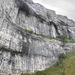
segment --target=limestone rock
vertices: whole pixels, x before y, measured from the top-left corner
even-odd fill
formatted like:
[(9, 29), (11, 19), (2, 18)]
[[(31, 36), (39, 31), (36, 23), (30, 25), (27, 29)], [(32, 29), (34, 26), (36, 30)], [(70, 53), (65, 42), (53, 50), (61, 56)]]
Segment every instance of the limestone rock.
[[(73, 50), (75, 45), (75, 44), (70, 44), (72, 45), (70, 47), (68, 43), (64, 48), (60, 45), (62, 45), (60, 41), (53, 40), (46, 38), (45, 38), (39, 35), (47, 35), (53, 37), (57, 37), (55, 36), (61, 35), (65, 33), (68, 37), (68, 38), (72, 38), (75, 39), (75, 25), (74, 27), (75, 22), (63, 16), (58, 15), (52, 10), (47, 9), (43, 6), (37, 3), (33, 3), (33, 1), (31, 0), (2, 0), (0, 4), (0, 72), (3, 73), (18, 73), (35, 72), (33, 71), (43, 70), (53, 65), (56, 61), (57, 60), (60, 53), (66, 53), (67, 50), (67, 53), (70, 49)], [(67, 46), (69, 46), (69, 50), (67, 47)]]

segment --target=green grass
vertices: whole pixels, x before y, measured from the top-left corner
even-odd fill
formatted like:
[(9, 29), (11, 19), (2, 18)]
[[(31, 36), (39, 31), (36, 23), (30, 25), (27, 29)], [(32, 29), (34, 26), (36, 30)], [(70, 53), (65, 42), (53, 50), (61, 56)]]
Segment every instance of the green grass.
[[(54, 39), (59, 41), (63, 41), (58, 37), (52, 37), (47, 35), (39, 34), (35, 32), (34, 32), (31, 30), (24, 29), (23, 27), (19, 27), (25, 31), (31, 33), (29, 34), (34, 34), (38, 36), (39, 36), (50, 39)], [(75, 43), (75, 40), (73, 39), (66, 39), (66, 43)], [(62, 36), (64, 35), (59, 35)]]
[[(32, 74), (27, 74), (29, 73), (25, 74), (20, 74), (23, 75), (75, 75), (75, 51), (73, 51), (65, 55), (66, 58), (62, 59), (62, 63), (58, 64), (57, 63), (53, 65), (53, 66), (42, 71), (39, 71)], [(64, 56), (62, 54), (60, 59)], [(57, 61), (60, 62), (60, 61), (61, 60)]]
[(73, 39), (67, 39), (67, 42), (70, 43), (75, 43), (75, 40)]
[(25, 29), (21, 27), (20, 28), (27, 32), (31, 33), (32, 34), (36, 34), (34, 35), (40, 36), (45, 38), (58, 40), (60, 41), (60, 39), (56, 37), (56, 38), (48, 36), (48, 35), (39, 34), (35, 32), (34, 32), (31, 30)]

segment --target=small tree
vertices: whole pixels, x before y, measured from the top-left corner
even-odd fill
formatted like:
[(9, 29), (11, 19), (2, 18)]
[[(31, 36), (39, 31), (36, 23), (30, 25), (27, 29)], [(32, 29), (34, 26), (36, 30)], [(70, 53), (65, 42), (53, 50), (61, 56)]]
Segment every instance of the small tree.
[(60, 40), (60, 42), (61, 40), (64, 46), (67, 41), (67, 35), (65, 34), (61, 35), (58, 36), (58, 37)]

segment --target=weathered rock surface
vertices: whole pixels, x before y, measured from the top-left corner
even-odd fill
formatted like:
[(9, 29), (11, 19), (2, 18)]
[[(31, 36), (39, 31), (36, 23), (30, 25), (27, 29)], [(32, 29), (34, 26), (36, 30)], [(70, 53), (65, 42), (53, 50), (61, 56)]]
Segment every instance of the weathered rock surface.
[(55, 37), (59, 35), (66, 34), (67, 34), (68, 38), (72, 38), (75, 39), (75, 34), (74, 36), (75, 32), (75, 22), (71, 20), (64, 16), (58, 15), (56, 15), (56, 13), (54, 11), (47, 9), (41, 5), (39, 4), (33, 3), (32, 0), (7, 0), (7, 2), (4, 0), (3, 1), (5, 2), (1, 4), (1, 8), (0, 10), (3, 10), (0, 12), (1, 14), (2, 12), (1, 17), (4, 12), (4, 16), (9, 19), (10, 19), (10, 21), (15, 23), (16, 24), (21, 26), (29, 30), (31, 30), (37, 33), (40, 33), (41, 34), (50, 36)]
[(50, 40), (46, 38), (41, 37), (33, 34), (28, 33), (30, 32), (25, 31), (21, 28), (17, 26), (11, 22), (7, 21), (4, 21), (5, 25), (4, 23), (3, 25), (0, 32), (0, 72), (18, 73), (25, 72), (23, 73), (28, 72), (33, 72), (38, 70), (42, 70), (50, 66), (55, 63), (55, 62), (58, 58), (58, 55), (63, 52), (64, 52), (64, 51), (60, 45), (61, 43), (58, 41), (54, 40)]
[[(52, 40), (51, 40), (47, 38), (42, 37), (28, 31), (32, 31), (39, 34), (46, 35), (50, 36), (55, 37), (59, 35), (61, 35), (65, 33), (67, 34), (68, 38), (72, 38), (75, 39), (75, 22), (63, 16), (57, 15), (56, 15), (54, 11), (44, 8), (42, 5), (33, 3), (31, 0), (3, 0), (0, 5), (0, 72), (9, 73), (20, 73), (33, 72), (39, 70), (43, 70), (50, 66), (54, 64), (58, 58), (58, 56), (60, 53), (64, 53), (74, 49), (75, 44), (67, 44), (64, 48), (60, 45), (62, 45), (60, 41)], [(26, 29), (28, 30), (25, 30)]]

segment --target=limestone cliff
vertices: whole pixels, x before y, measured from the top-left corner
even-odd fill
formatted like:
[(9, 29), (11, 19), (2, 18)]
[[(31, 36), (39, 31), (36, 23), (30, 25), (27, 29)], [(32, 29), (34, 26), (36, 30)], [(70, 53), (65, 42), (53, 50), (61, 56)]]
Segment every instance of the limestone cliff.
[[(71, 38), (75, 39), (75, 22), (71, 20), (64, 16), (58, 15), (56, 15), (56, 13), (54, 11), (47, 9), (41, 5), (39, 4), (33, 3), (33, 1), (31, 0), (2, 0), (0, 4), (0, 72), (5, 73), (20, 73), (33, 72), (39, 70), (43, 70), (50, 66), (54, 64), (58, 58), (58, 56), (60, 53), (64, 53), (68, 50), (73, 50), (75, 48), (75, 44), (67, 44), (64, 49), (61, 45), (61, 42), (59, 41), (54, 40), (43, 37), (37, 35), (47, 35), (53, 37), (55, 37), (59, 35), (65, 34), (69, 37), (67, 38)], [(69, 46), (68, 48), (66, 47)]]

